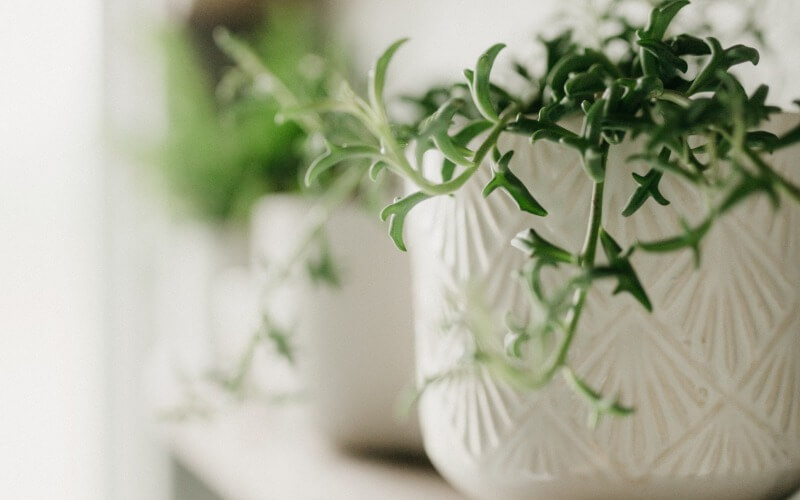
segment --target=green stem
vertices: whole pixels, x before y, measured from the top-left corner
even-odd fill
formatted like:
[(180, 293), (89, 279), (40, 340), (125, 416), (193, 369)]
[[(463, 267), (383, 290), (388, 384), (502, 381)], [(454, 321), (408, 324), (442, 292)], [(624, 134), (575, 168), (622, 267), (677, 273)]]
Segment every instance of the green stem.
[[(315, 205), (311, 209), (305, 223), (301, 225), (306, 231), (294, 248), (287, 261), (281, 263), (279, 267), (268, 275), (261, 290), (261, 302), (265, 302), (267, 297), (290, 276), (293, 270), (307, 254), (312, 247), (320, 230), (328, 221), (336, 208), (342, 205), (346, 200), (352, 196), (366, 173), (367, 166), (360, 166), (352, 169), (348, 169), (336, 180)], [(250, 371), (256, 348), (265, 337), (263, 326), (253, 334), (246, 348), (240, 356), (235, 375), (229, 379), (228, 386), (236, 389), (240, 388), (244, 379)], [(265, 316), (263, 323), (268, 323), (269, 319)]]
[[(581, 268), (590, 269), (594, 264), (602, 219), (602, 211), (604, 187), (604, 182), (596, 182), (593, 186), (592, 196), (589, 219), (585, 240), (580, 256)], [(588, 286), (580, 286), (574, 291), (573, 304), (567, 314), (565, 336), (554, 361), (550, 368), (544, 374), (544, 381), (551, 379), (558, 369), (566, 365), (567, 356), (578, 327), (579, 321), (586, 301)]]
[(306, 232), (292, 251), (288, 260), (282, 263), (277, 272), (270, 274), (263, 288), (263, 294), (265, 295), (284, 282), (298, 263), (304, 258), (313, 245), (320, 230), (328, 221), (337, 207), (341, 206), (348, 198), (352, 197), (365, 174), (368, 167), (360, 165), (351, 169), (347, 169), (326, 191), (319, 201), (310, 210), (306, 222), (300, 226), (306, 228)]
[(466, 168), (462, 173), (449, 181), (437, 184), (430, 182), (415, 171), (416, 176), (412, 176), (412, 180), (424, 193), (432, 195), (438, 195), (449, 194), (456, 191), (464, 185), (480, 167), (483, 161), (491, 150), (496, 144), (499, 137), (507, 124), (522, 110), (522, 104), (514, 104), (505, 110), (499, 119), (490, 130), (489, 134), (476, 151), (471, 166)]
[(800, 202), (800, 187), (792, 183), (792, 182), (781, 175), (772, 168), (756, 153), (744, 146), (742, 149), (743, 154), (752, 161), (759, 170), (769, 176), (796, 202)]
[(691, 100), (683, 94), (674, 90), (664, 89), (658, 97), (658, 98), (665, 101), (671, 102), (680, 106), (684, 108), (688, 108), (691, 104)]

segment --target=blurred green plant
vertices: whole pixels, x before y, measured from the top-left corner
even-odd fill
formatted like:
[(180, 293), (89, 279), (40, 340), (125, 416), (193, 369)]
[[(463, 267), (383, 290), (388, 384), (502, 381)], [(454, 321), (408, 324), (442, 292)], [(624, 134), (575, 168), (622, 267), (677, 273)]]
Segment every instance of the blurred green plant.
[[(307, 164), (305, 149), (306, 135), (300, 126), (289, 122), (279, 123), (275, 118), (281, 107), (271, 93), (244, 91), (238, 67), (225, 72), (218, 83), (196, 44), (191, 30), (184, 26), (174, 26), (165, 34), (163, 46), (166, 56), (168, 127), (160, 164), (171, 189), (189, 204), (197, 214), (215, 221), (240, 220), (246, 217), (254, 201), (264, 194), (275, 192), (297, 192), (301, 190), (302, 171)], [(322, 60), (313, 56), (315, 35), (313, 20), (305, 10), (283, 7), (268, 11), (265, 21), (247, 36), (247, 40), (261, 58), (292, 88), (303, 90), (305, 96), (311, 99), (319, 95), (320, 82), (324, 77)]]

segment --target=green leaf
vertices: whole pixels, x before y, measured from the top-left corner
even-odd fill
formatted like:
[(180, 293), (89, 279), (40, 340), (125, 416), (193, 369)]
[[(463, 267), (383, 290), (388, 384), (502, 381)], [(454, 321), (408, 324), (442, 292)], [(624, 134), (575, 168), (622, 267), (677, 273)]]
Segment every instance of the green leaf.
[(496, 58), (499, 53), (505, 46), (505, 44), (499, 43), (489, 48), (486, 52), (479, 57), (476, 65), (476, 69), (474, 73), (465, 71), (465, 74), (472, 77), (470, 87), (473, 100), (480, 113), (488, 120), (494, 122), (499, 121), (499, 116), (491, 100), (491, 91), (490, 74)]
[(590, 147), (586, 149), (582, 158), (582, 164), (585, 170), (594, 182), (603, 182), (605, 178), (605, 167), (607, 157), (604, 151), (595, 147)]
[(770, 153), (780, 146), (781, 139), (774, 134), (766, 131), (759, 130), (757, 131), (752, 131), (747, 133), (744, 141), (747, 146), (753, 150), (770, 152)]
[(688, 63), (683, 59), (674, 53), (669, 45), (659, 40), (647, 39), (639, 39), (636, 43), (641, 47), (654, 56), (661, 66), (663, 71), (662, 74), (672, 76), (675, 70), (685, 73), (688, 71)]
[(701, 39), (691, 35), (685, 34), (681, 34), (668, 41), (669, 44), (673, 51), (677, 55), (690, 55), (694, 56), (709, 55), (711, 52), (709, 46)]
[(377, 181), (378, 176), (382, 170), (388, 166), (384, 161), (380, 160), (375, 160), (370, 166), (368, 173), (369, 176), (372, 181)]
[(511, 122), (506, 126), (505, 130), (512, 133), (529, 136), (541, 130), (553, 129), (558, 131), (558, 135), (574, 135), (572, 132), (554, 123), (527, 118), (521, 115), (516, 120)]
[(308, 275), (314, 285), (324, 284), (337, 289), (341, 284), (341, 278), (331, 254), (330, 250), (327, 245), (323, 245), (320, 251), (320, 256), (316, 259), (310, 259), (307, 263), (307, 269)]
[(562, 371), (563, 376), (574, 392), (582, 397), (589, 402), (591, 410), (588, 420), (588, 424), (590, 428), (595, 428), (601, 416), (605, 415), (620, 416), (628, 416), (635, 412), (635, 408), (622, 405), (616, 398), (608, 398), (603, 396), (597, 391), (593, 389), (582, 379), (576, 375), (572, 369), (565, 367)]
[(609, 76), (616, 78), (621, 76), (618, 68), (603, 53), (590, 49), (585, 49), (582, 53), (574, 54), (561, 59), (552, 69), (546, 80), (548, 88), (552, 94), (555, 102), (561, 100), (566, 94), (565, 89), (565, 85), (571, 74), (584, 71), (595, 65), (599, 65)]
[(636, 243), (636, 247), (648, 252), (657, 253), (663, 253), (670, 252), (685, 248), (689, 248), (693, 251), (696, 268), (700, 265), (700, 244), (703, 238), (711, 228), (713, 222), (712, 218), (708, 218), (694, 228), (690, 226), (685, 221), (681, 221), (683, 233), (676, 236), (655, 241), (640, 241)]
[(524, 252), (529, 258), (542, 259), (554, 262), (574, 264), (578, 262), (575, 255), (541, 237), (535, 230), (531, 228), (517, 234), (511, 242), (512, 246)]
[(406, 247), (403, 238), (403, 228), (406, 217), (412, 208), (431, 196), (420, 191), (401, 198), (397, 198), (394, 202), (383, 209), (380, 214), (380, 218), (384, 221), (389, 219), (389, 234), (397, 247), (402, 251), (406, 251)]
[[(452, 137), (452, 142), (458, 146), (465, 147), (474, 139), (479, 135), (487, 130), (492, 126), (492, 122), (485, 120), (476, 120), (466, 125)], [(446, 158), (443, 162), (441, 170), (442, 176), (442, 180), (446, 182), (452, 179), (455, 169), (456, 163)]]
[(340, 163), (346, 160), (370, 158), (377, 159), (382, 157), (381, 151), (373, 146), (367, 145), (338, 146), (330, 145), (329, 152), (319, 157), (311, 164), (306, 172), (305, 179), (305, 184), (309, 186), (313, 184), (318, 179), (321, 174)]
[(651, 169), (647, 174), (643, 176), (636, 173), (631, 174), (639, 186), (630, 197), (627, 204), (622, 213), (623, 216), (628, 217), (632, 215), (644, 204), (647, 199), (651, 197), (659, 204), (663, 206), (669, 205), (670, 202), (662, 195), (659, 189), (659, 181), (661, 180), (663, 173), (655, 169)]
[(725, 50), (725, 61), (726, 69), (738, 64), (749, 62), (756, 66), (760, 60), (760, 55), (757, 49), (740, 44), (738, 44)]
[[(639, 185), (629, 199), (622, 213), (623, 216), (628, 217), (634, 213), (651, 197), (658, 203), (664, 207), (670, 203), (659, 190), (659, 183), (662, 177), (663, 172), (656, 169), (650, 169), (646, 175), (642, 176), (636, 173), (632, 173), (633, 178)], [(670, 152), (667, 148), (663, 148), (659, 157), (665, 161), (669, 161)]]
[(271, 341), (277, 353), (294, 365), (295, 359), (294, 350), (290, 340), (290, 335), (271, 324), (268, 324), (265, 334), (267, 339)]
[(464, 146), (455, 143), (448, 133), (455, 115), (465, 104), (462, 99), (450, 98), (444, 103), (430, 116), (421, 123), (416, 139), (415, 159), (418, 165), (422, 163), (424, 153), (433, 145), (449, 160), (456, 164), (464, 166), (471, 166), (473, 162), (468, 158), (473, 152)]
[(496, 163), (493, 167), (494, 176), (486, 186), (483, 191), (483, 196), (487, 197), (496, 189), (501, 188), (515, 201), (520, 209), (529, 213), (540, 216), (546, 216), (547, 212), (530, 193), (522, 181), (511, 172), (508, 166), (514, 151), (507, 151)]
[(640, 37), (656, 40), (661, 40), (664, 36), (671, 22), (681, 9), (690, 4), (689, 0), (671, 0), (663, 2), (652, 10), (648, 25), (644, 30), (640, 30)]
[(601, 64), (594, 64), (585, 72), (571, 74), (564, 85), (564, 90), (566, 97), (575, 100), (579, 100), (592, 98), (596, 94), (605, 90), (606, 86), (605, 79), (608, 73)]
[(696, 172), (688, 170), (675, 161), (664, 160), (662, 156), (651, 153), (643, 153), (641, 154), (636, 154), (628, 157), (628, 161), (636, 161), (640, 160), (648, 163), (655, 169), (659, 171), (672, 173), (684, 178), (694, 183), (700, 183), (702, 179), (701, 175)]
[(773, 182), (764, 176), (755, 176), (742, 170), (740, 180), (726, 195), (720, 204), (718, 210), (720, 214), (727, 212), (754, 193), (762, 191), (768, 195), (776, 208), (779, 205), (780, 199)]
[(787, 147), (800, 142), (800, 124), (799, 124), (780, 137), (779, 143), (777, 145), (775, 149), (779, 149)]
[[(663, 38), (669, 25), (680, 10), (690, 3), (686, 0), (674, 0), (664, 2), (652, 10), (649, 22), (645, 29), (641, 29), (636, 32), (639, 42), (646, 40), (660, 42)], [(652, 50), (647, 50), (644, 45), (640, 45), (640, 57), (642, 70), (645, 76), (659, 76), (659, 64), (658, 55), (653, 53)]]
[(612, 293), (616, 294), (623, 292), (629, 293), (648, 311), (652, 311), (652, 305), (644, 289), (627, 256), (623, 256), (621, 248), (615, 240), (601, 227), (599, 234), (600, 241), (609, 263), (607, 268), (599, 267), (593, 269), (592, 273), (596, 276), (601, 277), (606, 275), (613, 276), (618, 280), (617, 286)]
[(383, 94), (385, 83), (386, 74), (390, 63), (396, 51), (410, 39), (404, 38), (396, 41), (388, 47), (376, 62), (375, 67), (370, 73), (369, 90), (368, 88), (370, 103), (374, 109), (383, 112), (384, 108)]
[[(597, 100), (588, 107), (584, 120), (581, 134), (590, 145), (599, 145), (602, 131), (602, 124), (606, 101), (605, 97)], [(583, 101), (586, 103), (589, 101)]]
[[(620, 101), (620, 105), (621, 111), (630, 115), (635, 115), (641, 107), (645, 100), (652, 98), (662, 93), (664, 89), (664, 85), (661, 79), (653, 76), (644, 76), (635, 80), (633, 88), (626, 92), (622, 97)], [(636, 121), (631, 116), (630, 121)]]
[(687, 92), (688, 95), (705, 91), (710, 89), (720, 81), (718, 76), (720, 72), (726, 72), (732, 66), (746, 62), (750, 62), (755, 65), (759, 63), (759, 54), (756, 49), (742, 45), (736, 45), (727, 49), (723, 49), (719, 40), (713, 37), (705, 38), (711, 52), (711, 57), (704, 67), (692, 83)]

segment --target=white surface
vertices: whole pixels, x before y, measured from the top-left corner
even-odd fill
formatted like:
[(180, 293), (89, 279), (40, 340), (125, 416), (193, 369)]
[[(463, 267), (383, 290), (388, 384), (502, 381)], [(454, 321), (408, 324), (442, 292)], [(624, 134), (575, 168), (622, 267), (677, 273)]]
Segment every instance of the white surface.
[(103, 427), (103, 394), (101, 236), (102, 207), (100, 141), (102, 79), (101, 36), (102, 6), (100, 0), (82, 0), (66, 3), (0, 1), (0, 158), (0, 358), (0, 498), (88, 500), (104, 498)]
[(416, 498), (431, 500), (455, 500), (463, 498), (453, 490), (428, 466), (344, 454), (334, 448), (310, 425), (306, 411), (302, 406), (275, 407), (269, 408), (252, 405), (237, 408), (215, 416), (212, 420), (194, 420), (164, 425), (163, 429), (178, 459), (213, 490), (227, 500), (374, 500), (406, 500)]
[(151, 349), (158, 326), (157, 311), (154, 302), (160, 251), (172, 233), (167, 212), (157, 204), (147, 182), (154, 169), (139, 158), (143, 150), (158, 144), (165, 127), (160, 51), (154, 37), (164, 16), (164, 0), (105, 0), (102, 5), (104, 17), (105, 120), (104, 127), (108, 152), (105, 173), (106, 203), (105, 207), (107, 280), (105, 289), (107, 326), (104, 381), (109, 388), (106, 424), (109, 430), (109, 441), (104, 458), (107, 464), (107, 490), (102, 498), (110, 500), (167, 500), (170, 496), (170, 465), (168, 453), (153, 434), (142, 379), (142, 366)]

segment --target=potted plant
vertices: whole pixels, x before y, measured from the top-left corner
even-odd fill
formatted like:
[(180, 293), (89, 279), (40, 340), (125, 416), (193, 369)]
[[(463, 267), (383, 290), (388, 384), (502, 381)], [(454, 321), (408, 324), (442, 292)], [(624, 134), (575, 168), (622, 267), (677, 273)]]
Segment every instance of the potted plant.
[[(187, 36), (175, 36), (168, 45), (171, 126), (163, 168), (170, 183), (196, 211), (224, 226), (249, 222), (249, 272), (217, 272), (215, 290), (211, 290), (213, 361), (212, 380), (239, 397), (294, 388), (310, 393), (311, 408), (320, 428), (337, 443), (347, 447), (418, 453), (422, 449), (417, 421), (395, 418), (395, 400), (414, 373), (408, 264), (396, 254), (381, 233), (380, 226), (362, 209), (377, 189), (348, 170), (327, 173), (313, 189), (304, 188), (302, 181), (306, 155), (315, 148), (315, 123), (276, 120), (279, 109), (300, 98), (315, 99), (334, 76), (333, 64), (313, 54), (314, 27), (305, 11), (284, 7), (270, 10), (267, 24), (247, 37), (248, 46), (223, 29), (216, 34), (223, 56), (241, 64), (220, 71), (218, 83), (209, 83), (208, 73), (192, 54)], [(297, 365), (299, 382), (277, 383), (275, 378), (287, 370), (267, 364)], [(189, 395), (189, 405), (171, 414), (208, 410)], [(251, 310), (227, 299), (230, 294), (257, 305)], [(354, 338), (371, 356), (347, 346)]]
[[(373, 178), (391, 171), (413, 188), (381, 211), (393, 241), (405, 251), (404, 221), (413, 257), (421, 424), (428, 454), (439, 470), (461, 490), (483, 498), (606, 498), (637, 497), (756, 498), (786, 494), (800, 483), (800, 309), (798, 251), (800, 243), (800, 174), (793, 163), (800, 135), (797, 117), (767, 104), (766, 85), (748, 95), (730, 68), (759, 61), (757, 50), (741, 45), (725, 47), (715, 38), (668, 34), (669, 25), (688, 0), (669, 0), (654, 7), (646, 27), (627, 26), (595, 48), (580, 47), (567, 32), (546, 42), (546, 70), (538, 76), (517, 64), (525, 91), (515, 95), (489, 79), (502, 44), (491, 46), (465, 74), (466, 82), (430, 95), (437, 109), (414, 127), (398, 125), (387, 114), (383, 92), (389, 62), (405, 39), (390, 46), (371, 71), (367, 100), (345, 86), (318, 104), (293, 110), (303, 116), (346, 115), (371, 135), (370, 141), (342, 143), (329, 136), (329, 150), (306, 172), (309, 181), (343, 161), (368, 160)], [(612, 56), (606, 43), (622, 42), (625, 50)]]

